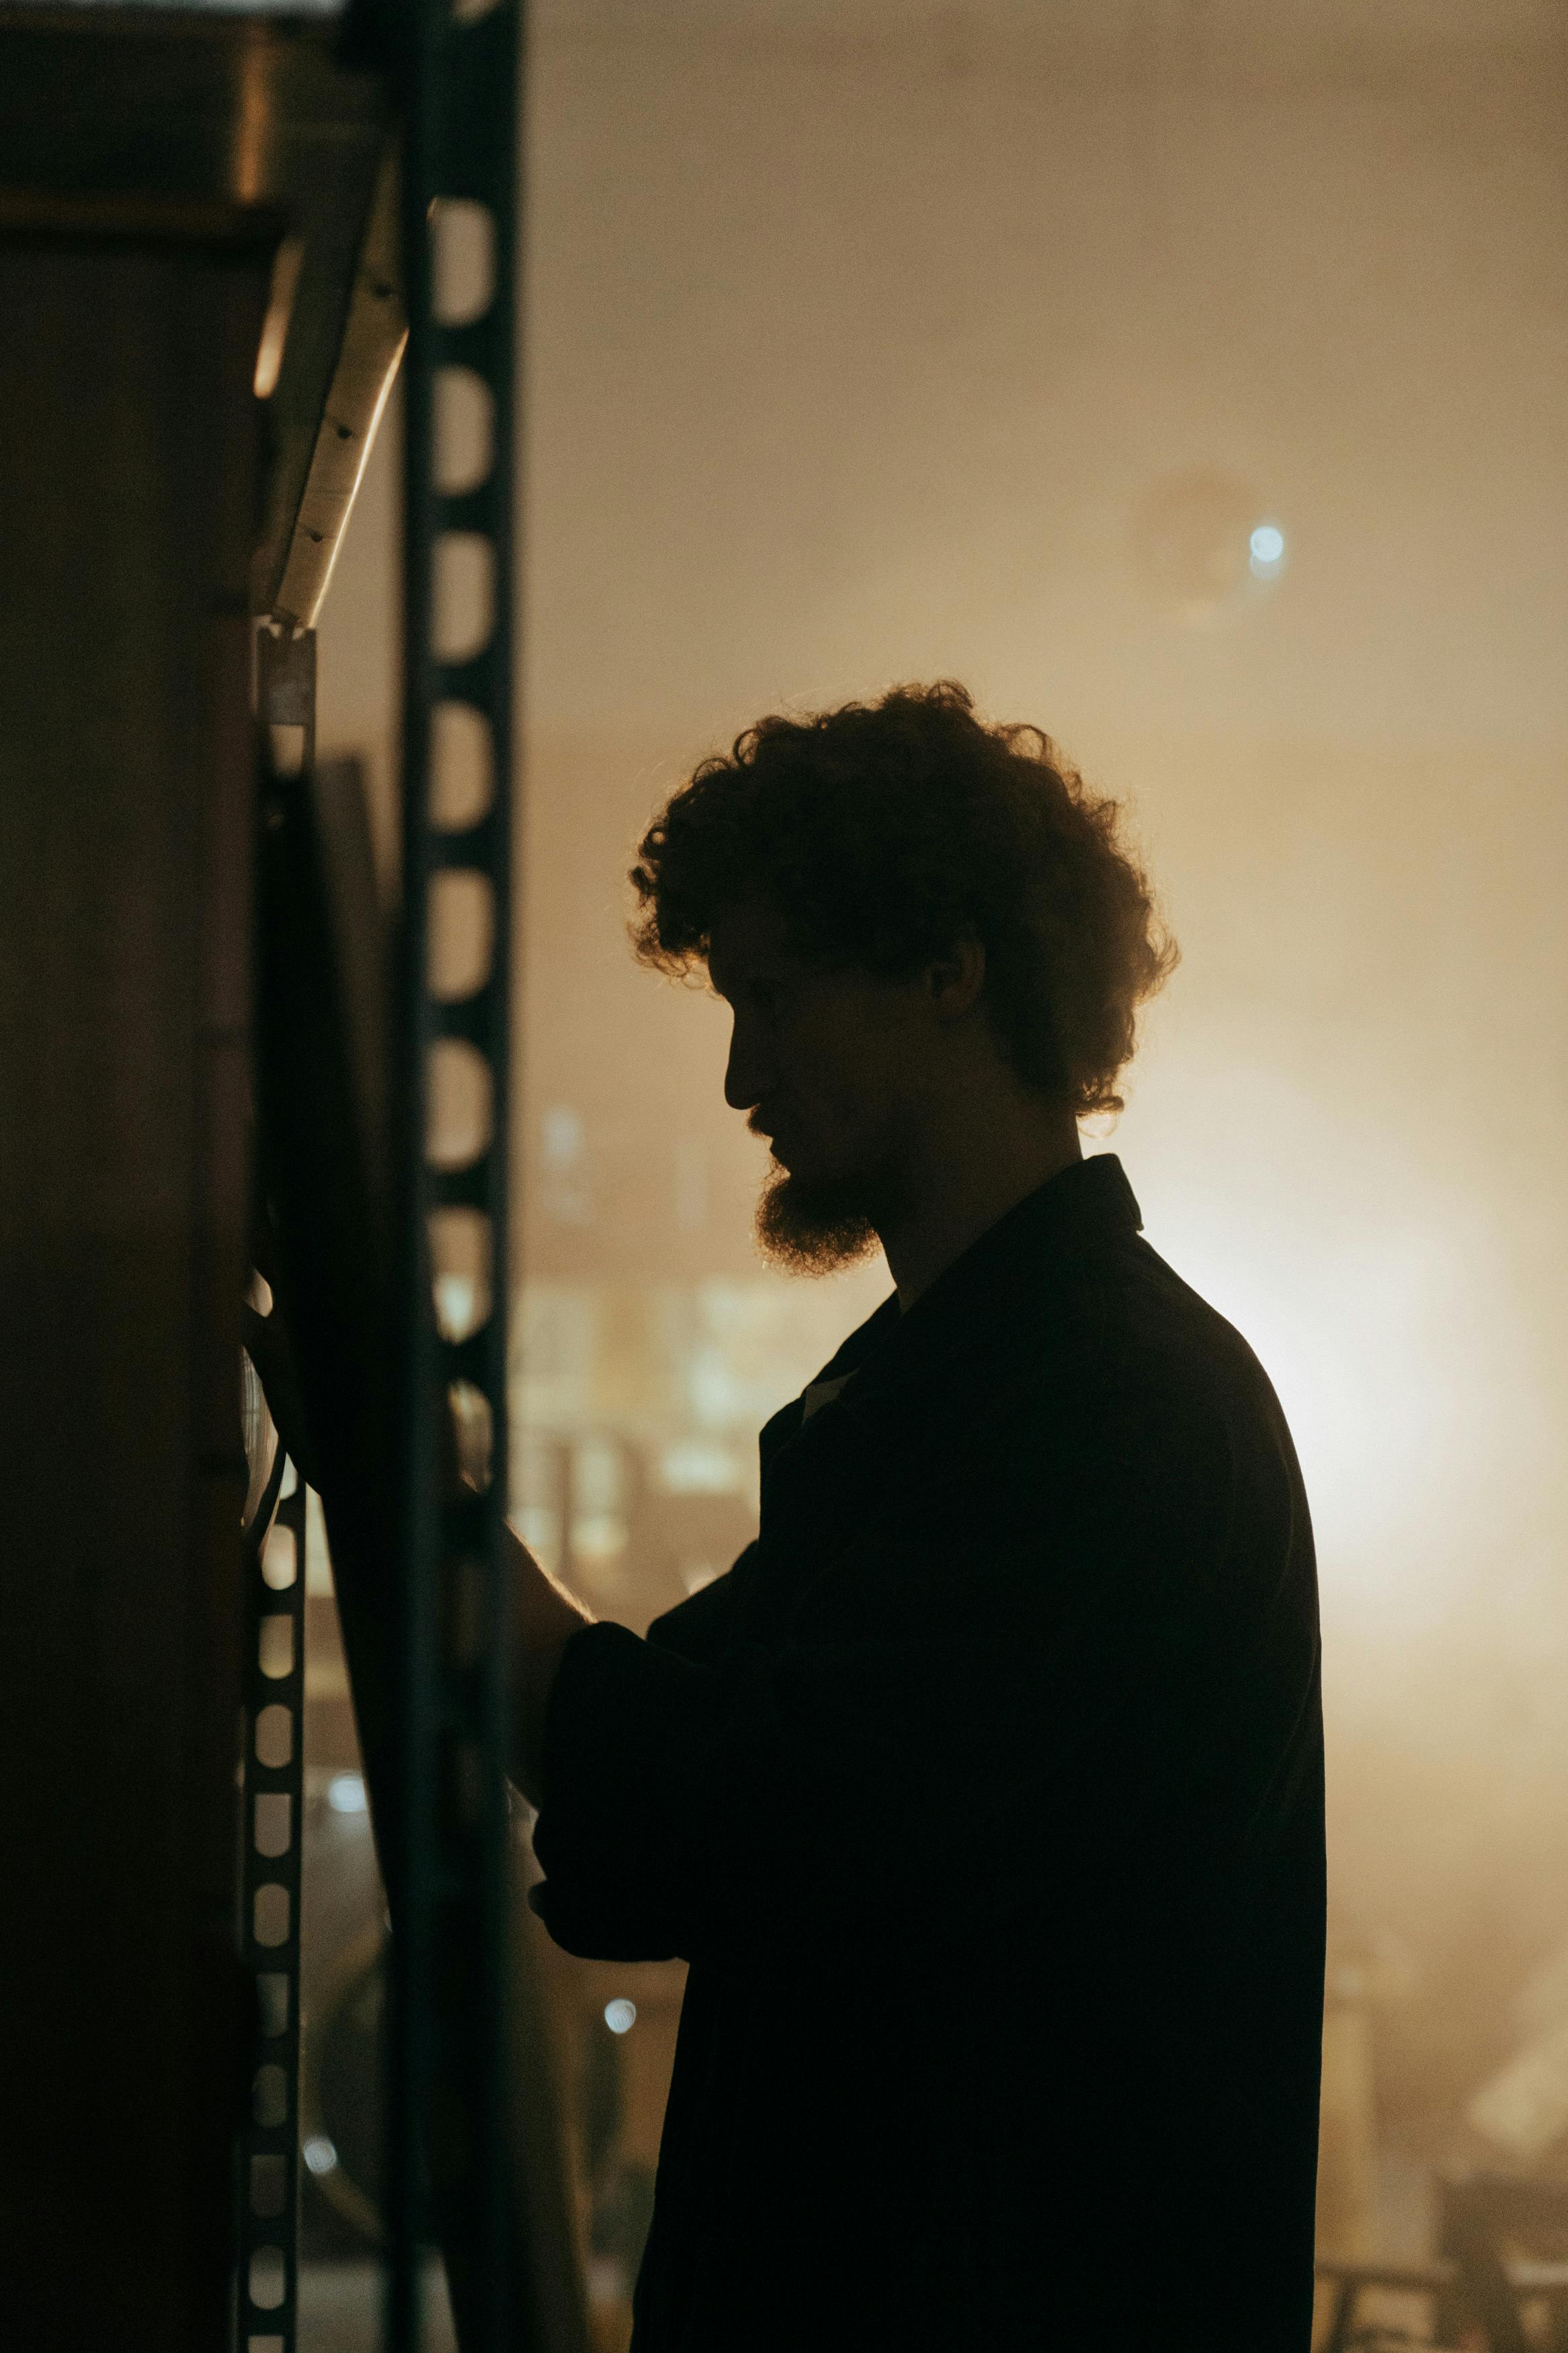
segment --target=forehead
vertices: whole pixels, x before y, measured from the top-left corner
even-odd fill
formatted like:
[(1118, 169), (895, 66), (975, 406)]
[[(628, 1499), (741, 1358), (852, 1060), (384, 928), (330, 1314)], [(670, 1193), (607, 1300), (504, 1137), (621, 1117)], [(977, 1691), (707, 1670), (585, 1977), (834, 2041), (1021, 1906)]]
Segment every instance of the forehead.
[(719, 995), (731, 998), (751, 981), (768, 973), (798, 966), (800, 959), (788, 949), (785, 923), (778, 910), (762, 900), (746, 900), (724, 908), (714, 921), (710, 936), (708, 961), (709, 978)]

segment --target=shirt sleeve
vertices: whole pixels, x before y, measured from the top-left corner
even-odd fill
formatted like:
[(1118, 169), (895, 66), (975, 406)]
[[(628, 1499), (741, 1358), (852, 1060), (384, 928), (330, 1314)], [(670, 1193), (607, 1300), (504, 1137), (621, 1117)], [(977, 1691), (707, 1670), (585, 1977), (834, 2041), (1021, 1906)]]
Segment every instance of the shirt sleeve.
[[(1194, 1766), (1220, 1663), (1204, 1630), (1232, 1528), (1230, 1449), (1223, 1428), (1167, 1402), (1154, 1436), (1129, 1425), (1115, 1461), (1053, 1448), (1036, 1476), (1010, 1482), (1006, 1516), (969, 1514), (967, 1538), (924, 1550), (909, 1531), (874, 1530), (837, 1567), (903, 1599), (856, 1640), (806, 1621), (784, 1642), (764, 1648), (734, 1637), (725, 1579), (658, 1623), (646, 1641), (613, 1623), (586, 1628), (567, 1643), (547, 1715), (537, 1852), (547, 1877), (531, 1897), (555, 1939), (574, 1952), (603, 1958), (774, 1957), (902, 1936), (915, 1918), (963, 1936), (1037, 1892), (1053, 1851), (1116, 1824), (1136, 1838), (1139, 1810), (1176, 1801), (1174, 1757)], [(975, 1497), (1004, 1492), (976, 1461)]]
[(698, 1665), (713, 1665), (722, 1657), (731, 1637), (738, 1595), (758, 1550), (754, 1543), (747, 1546), (731, 1568), (652, 1622), (646, 1637), (651, 1645), (674, 1652)]

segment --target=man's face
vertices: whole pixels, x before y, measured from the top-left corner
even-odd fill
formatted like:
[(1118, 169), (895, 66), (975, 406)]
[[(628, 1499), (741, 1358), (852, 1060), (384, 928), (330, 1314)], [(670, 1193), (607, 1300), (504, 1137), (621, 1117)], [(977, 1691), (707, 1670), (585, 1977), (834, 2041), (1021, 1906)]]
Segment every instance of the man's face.
[(923, 1034), (920, 985), (808, 962), (789, 951), (782, 917), (763, 902), (746, 902), (726, 911), (713, 927), (709, 962), (710, 983), (732, 1008), (733, 1029), (724, 1091), (730, 1105), (749, 1113), (748, 1125), (770, 1141), (775, 1167), (758, 1208), (758, 1233), (766, 1254), (800, 1271), (826, 1271), (866, 1255), (876, 1246), (876, 1224), (895, 1208), (917, 1128)]

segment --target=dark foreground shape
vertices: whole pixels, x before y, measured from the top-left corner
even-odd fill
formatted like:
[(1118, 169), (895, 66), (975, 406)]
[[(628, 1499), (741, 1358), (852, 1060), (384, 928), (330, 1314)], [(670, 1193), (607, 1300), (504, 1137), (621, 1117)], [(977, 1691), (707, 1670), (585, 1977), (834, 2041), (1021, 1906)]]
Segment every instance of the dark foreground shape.
[[(398, 1399), (384, 1166), (378, 1129), (386, 1081), (374, 1018), (375, 913), (365, 890), (345, 887), (370, 873), (367, 857), (348, 857), (321, 817), (344, 811), (340, 778), (271, 780), (263, 799), (258, 1067), (263, 1169), (274, 1221), (272, 1273), (294, 1339), (308, 1429), (305, 1445), (323, 1502), (344, 1644), (379, 1854), (396, 1936), (408, 1864), (407, 1831), (401, 1810), (399, 1694), (404, 1683), (395, 1593)], [(509, 2347), (516, 2353), (580, 2353), (584, 2330), (540, 1993), (521, 1939), (510, 1952), (516, 2013), (510, 2051), (513, 2119)], [(477, 2207), (437, 2162), (430, 2200), (462, 2346), (485, 2346)], [(436, 1956), (442, 2001), (460, 2014), (482, 1962), (473, 1922), (456, 1920)], [(476, 2099), (472, 2084), (437, 2067), (434, 2100), (466, 2127)]]
[(569, 1950), (691, 1962), (651, 2235), (638, 2292), (637, 2353), (886, 2345), (960, 2353), (1089, 2347), (1145, 2353), (1303, 2353), (1310, 2341), (1324, 1872), (1317, 1595), (1307, 1503), (1279, 1402), (1247, 1345), (1147, 1248), (1120, 1164), (1102, 1156), (1058, 1176), (999, 1223), (903, 1317), (889, 1301), (824, 1370), (841, 1393), (789, 1406), (763, 1430), (762, 1536), (728, 1575), (637, 1638), (613, 1625), (589, 1628), (568, 1644), (550, 1714), (538, 1851), (548, 1874), (539, 1908)]

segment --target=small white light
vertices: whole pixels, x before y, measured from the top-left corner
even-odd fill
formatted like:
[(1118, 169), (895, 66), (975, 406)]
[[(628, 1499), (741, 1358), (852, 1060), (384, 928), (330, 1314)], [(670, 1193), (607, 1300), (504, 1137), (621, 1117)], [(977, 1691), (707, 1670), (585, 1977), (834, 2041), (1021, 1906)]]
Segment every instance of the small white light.
[(318, 2177), (323, 2176), (337, 2168), (338, 2155), (333, 2142), (326, 2135), (314, 2135), (306, 2138), (302, 2146), (301, 2154), (306, 2166), (312, 2175)]
[(637, 2012), (635, 2003), (626, 1998), (616, 1998), (606, 2004), (604, 2012), (605, 2022), (611, 2031), (618, 2035), (626, 2033), (636, 2021)]
[(470, 1275), (448, 1272), (435, 1276), (434, 1290), (437, 1323), (443, 1336), (450, 1341), (458, 1341), (468, 1336), (476, 1326), (477, 1284)]
[(340, 1773), (327, 1786), (326, 1798), (329, 1808), (339, 1814), (351, 1815), (363, 1813), (367, 1809), (367, 1798), (363, 1778), (356, 1773)]
[(1251, 532), (1249, 541), (1249, 567), (1255, 576), (1266, 577), (1276, 574), (1282, 563), (1285, 552), (1285, 539), (1282, 531), (1275, 524), (1266, 522), (1257, 525)]

